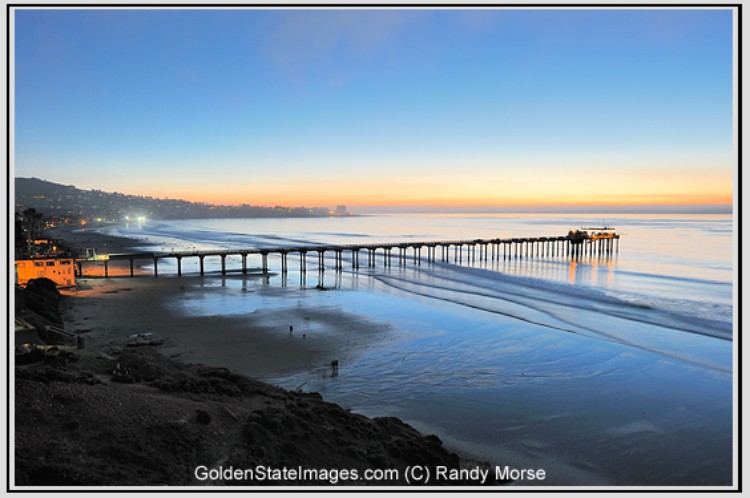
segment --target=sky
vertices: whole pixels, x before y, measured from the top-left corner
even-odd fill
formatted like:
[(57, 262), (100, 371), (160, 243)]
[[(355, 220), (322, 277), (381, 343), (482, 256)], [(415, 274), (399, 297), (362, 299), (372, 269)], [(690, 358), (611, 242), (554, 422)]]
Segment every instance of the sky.
[(34, 9), (14, 9), (12, 76), (14, 104), (12, 163), (16, 177), (35, 177), (82, 188), (223, 204), (306, 206), (451, 206), (456, 207), (732, 204), (737, 145), (733, 134), (733, 12), (728, 9), (520, 9), (498, 8), (464, 9), (408, 8), (370, 9)]

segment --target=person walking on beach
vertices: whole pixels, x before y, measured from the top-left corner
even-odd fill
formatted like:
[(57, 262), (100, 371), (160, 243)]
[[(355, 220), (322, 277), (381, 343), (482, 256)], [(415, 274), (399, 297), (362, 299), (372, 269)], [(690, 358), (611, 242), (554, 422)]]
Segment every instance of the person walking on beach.
[(334, 377), (338, 376), (338, 360), (334, 360), (331, 362), (332, 374), (331, 376)]

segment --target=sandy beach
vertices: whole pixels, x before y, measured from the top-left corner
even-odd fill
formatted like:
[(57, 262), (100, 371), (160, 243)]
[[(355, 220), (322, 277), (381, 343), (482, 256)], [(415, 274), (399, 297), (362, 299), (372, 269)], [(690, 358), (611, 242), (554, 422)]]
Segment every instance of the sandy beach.
[[(66, 291), (65, 324), (71, 331), (81, 333), (90, 348), (132, 350), (148, 342), (167, 359), (231, 370), (294, 391), (319, 392), (324, 399), (369, 417), (394, 416), (425, 434), (435, 433), (454, 451), (476, 460), (534, 468), (543, 467), (548, 473), (544, 486), (694, 483), (728, 483), (731, 441), (727, 376), (714, 368), (707, 376), (705, 368), (726, 364), (726, 344), (675, 328), (683, 319), (654, 324), (644, 320), (660, 308), (643, 308), (602, 296), (596, 288), (514, 275), (526, 264), (516, 261), (480, 268), (447, 265), (397, 266), (370, 274), (345, 272), (332, 288), (309, 274), (309, 285), (271, 275), (269, 279), (232, 272), (222, 277), (214, 260), (205, 279), (196, 275), (195, 263), (178, 279), (175, 265), (165, 264), (157, 279), (147, 266), (136, 278), (86, 276), (77, 290)], [(601, 267), (580, 269), (590, 279), (621, 275)], [(97, 234), (76, 232), (72, 239), (95, 248)], [(637, 285), (656, 290), (664, 279), (638, 276)], [(700, 448), (700, 453), (687, 454), (684, 466), (671, 458), (688, 447)], [(247, 221), (248, 247), (257, 242), (259, 227)], [(554, 274), (567, 269), (556, 261), (537, 263)], [(326, 226), (297, 227), (311, 239)], [(332, 377), (331, 361), (340, 361), (339, 377)], [(141, 243), (122, 239), (122, 250)], [(329, 283), (340, 274), (326, 271)], [(116, 245), (105, 234), (108, 249)], [(608, 448), (629, 448), (633, 451), (612, 451)]]
[[(336, 309), (312, 309), (295, 303), (282, 310), (258, 309), (240, 316), (232, 315), (208, 317), (193, 316), (179, 311), (180, 299), (219, 292), (228, 279), (247, 279), (251, 286), (263, 278), (259, 275), (159, 277), (155, 279), (150, 271), (140, 271), (131, 279), (126, 263), (119, 271), (110, 264), (109, 278), (104, 278), (102, 264), (87, 264), (76, 288), (62, 291), (66, 297), (63, 314), (68, 330), (84, 335), (87, 344), (96, 347), (116, 346), (120, 347), (147, 340), (157, 345), (166, 356), (190, 362), (228, 368), (239, 374), (262, 378), (280, 374), (291, 369), (320, 369), (322, 374), (331, 372), (330, 363), (337, 360), (342, 366), (370, 342), (380, 340), (389, 334), (388, 326)], [(55, 229), (48, 236), (58, 237), (81, 253), (87, 248), (96, 248), (99, 254), (126, 252), (144, 244), (140, 241), (105, 235), (89, 230)], [(279, 289), (261, 288), (258, 292), (279, 293)], [(322, 292), (314, 288), (304, 292)]]
[[(141, 274), (135, 277), (90, 277), (79, 279), (77, 288), (64, 290), (61, 313), (67, 330), (85, 337), (85, 349), (67, 346), (36, 350), (16, 358), (15, 421), (15, 480), (20, 486), (202, 485), (299, 485), (328, 486), (337, 484), (408, 485), (405, 470), (410, 465), (486, 468), (487, 464), (462, 459), (445, 448), (437, 436), (424, 436), (394, 417), (370, 419), (323, 400), (317, 393), (289, 392), (249, 378), (275, 375), (291, 369), (320, 369), (321, 375), (331, 375), (331, 361), (337, 360), (343, 371), (349, 358), (389, 332), (386, 327), (340, 311), (292, 306), (284, 310), (260, 310), (239, 316), (197, 317), (180, 313), (177, 304), (189, 294), (223, 291), (214, 277), (158, 278)], [(90, 233), (57, 231), (49, 236), (63, 238), (77, 249), (101, 246), (105, 239), (109, 250), (127, 250), (132, 241)], [(251, 473), (228, 481), (218, 473), (224, 469), (297, 469), (279, 479), (262, 479)], [(376, 468), (393, 469), (395, 473), (368, 480), (365, 471)], [(296, 473), (307, 469), (325, 469), (312, 477)], [(214, 478), (202, 479), (199, 469), (215, 472)], [(438, 484), (476, 484), (471, 479)]]
[(238, 373), (255, 377), (267, 377), (292, 369), (319, 369), (330, 372), (330, 362), (336, 360), (343, 364), (360, 349), (389, 333), (387, 327), (335, 310), (319, 310), (293, 306), (281, 311), (256, 310), (246, 315), (207, 317), (185, 316), (168, 303), (177, 303), (181, 297), (195, 293), (211, 293), (221, 289), (202, 286), (206, 282), (202, 277), (157, 278), (145, 277), (88, 278), (80, 280), (78, 289), (63, 291), (67, 297), (64, 317), (67, 329), (85, 336), (87, 344), (95, 347), (124, 346), (146, 340), (157, 343), (164, 354), (190, 362), (228, 368)]

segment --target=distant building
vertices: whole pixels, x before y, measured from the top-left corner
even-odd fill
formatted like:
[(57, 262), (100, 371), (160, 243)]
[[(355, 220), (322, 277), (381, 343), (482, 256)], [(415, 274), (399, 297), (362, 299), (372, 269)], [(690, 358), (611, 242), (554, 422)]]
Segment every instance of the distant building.
[(336, 205), (335, 215), (340, 216), (346, 216), (349, 214), (345, 205)]

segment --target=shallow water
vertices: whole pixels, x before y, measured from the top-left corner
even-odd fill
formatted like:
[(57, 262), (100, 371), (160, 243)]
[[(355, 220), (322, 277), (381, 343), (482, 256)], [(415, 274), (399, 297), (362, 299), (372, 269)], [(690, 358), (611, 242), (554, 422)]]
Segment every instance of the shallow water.
[[(298, 261), (290, 255), (291, 271), (285, 278), (277, 274), (266, 281), (215, 278), (226, 292), (193, 294), (172, 304), (182, 312), (199, 315), (241, 314), (260, 307), (282, 311), (291, 306), (338, 308), (374, 319), (397, 331), (348, 358), (340, 358), (340, 375), (332, 379), (326, 364), (310, 371), (288, 372), (266, 379), (281, 386), (321, 392), (327, 399), (371, 416), (396, 415), (426, 432), (436, 432), (451, 446), (496, 464), (547, 469), (547, 484), (678, 485), (729, 485), (732, 478), (733, 283), (733, 218), (725, 216), (607, 216), (623, 235), (619, 252), (610, 258), (573, 260), (557, 257), (466, 262), (461, 265), (424, 262), (400, 266), (395, 258), (388, 269), (378, 255), (376, 268), (319, 272), (311, 257), (304, 277), (296, 271)], [(601, 216), (417, 215), (297, 220), (207, 220), (155, 223), (122, 229), (119, 233), (149, 238), (164, 248), (265, 247), (284, 244), (457, 239), (558, 235), (583, 225), (601, 225)], [(298, 292), (321, 284), (331, 291)], [(159, 265), (160, 274), (171, 271), (166, 261)], [(217, 270), (218, 261), (205, 260), (209, 269)], [(230, 268), (240, 268), (238, 259), (227, 263)], [(191, 267), (183, 260), (183, 271), (198, 271)]]

